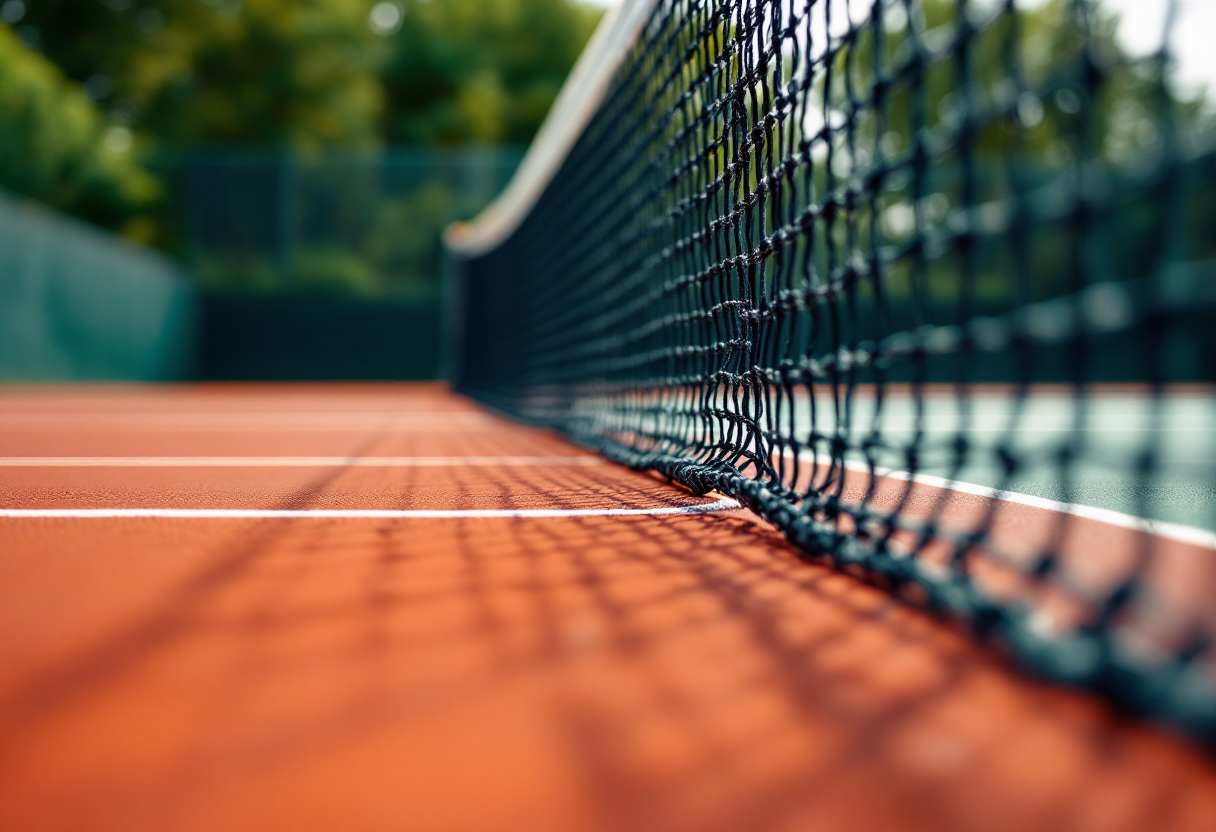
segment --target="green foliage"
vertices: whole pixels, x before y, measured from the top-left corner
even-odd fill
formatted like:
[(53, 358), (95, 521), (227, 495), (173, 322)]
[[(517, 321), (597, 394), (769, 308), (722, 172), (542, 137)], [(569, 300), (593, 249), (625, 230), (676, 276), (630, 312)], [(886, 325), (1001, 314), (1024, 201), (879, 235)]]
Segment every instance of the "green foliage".
[(381, 73), (388, 102), (382, 130), (390, 142), (439, 144), (490, 143), (527, 143), (533, 136), (602, 12), (571, 0), (403, 0), (403, 23), (388, 43), (390, 56)]
[(0, 24), (0, 106), (4, 127), (0, 131), (0, 186), (112, 228), (122, 228), (133, 237), (147, 236), (140, 218), (157, 196), (157, 182), (132, 159), (130, 132), (108, 123), (83, 92), (46, 59), (26, 48), (9, 27)]
[(358, 0), (246, 0), (239, 15), (219, 15), (205, 36), (195, 41), (191, 73), (174, 73), (150, 99), (144, 127), (165, 140), (176, 142), (243, 143), (307, 146), (327, 144), (369, 144), (376, 140), (376, 122), (382, 98), (373, 71), (374, 58), (371, 37), (366, 25), (366, 5)]
[(378, 142), (441, 144), (529, 142), (601, 13), (575, 0), (399, 0), (402, 18), (395, 33), (374, 33), (369, 16), (377, 0), (30, 0), (22, 26), (35, 33), (44, 53), (118, 118), (161, 143), (292, 145), (305, 148), (326, 145), (366, 145)]
[[(386, 0), (291, 0), (28, 0), (22, 27), (35, 34), (44, 54), (84, 88), (112, 119), (108, 126), (81, 93), (4, 31), (0, 49), (0, 113), (20, 127), (0, 132), (0, 183), (112, 226), (128, 221), (154, 190), (127, 155), (106, 150), (105, 130), (129, 124), (139, 148), (234, 144), (294, 148), (304, 166), (325, 146), (516, 144), (529, 142), (602, 12), (578, 0)], [(903, 4), (888, 6), (886, 27), (866, 27), (816, 77), (808, 119), (798, 125), (795, 141), (851, 111), (850, 98), (867, 95), (878, 75), (893, 79), (880, 106), (854, 110), (851, 149), (838, 129), (831, 165), (816, 164), (813, 182), (796, 184), (789, 197), (809, 202), (880, 157), (898, 160), (910, 151), (914, 137), (947, 140), (962, 109), (961, 82), (973, 112), (1005, 111), (984, 121), (973, 147), (973, 204), (1008, 198), (1007, 160), (1018, 158), (1028, 179), (1047, 183), (1081, 156), (1123, 166), (1156, 140), (1164, 106), (1178, 124), (1196, 120), (1201, 103), (1169, 96), (1152, 61), (1128, 62), (1118, 49), (1114, 21), (1095, 4), (1060, 0), (1029, 6), (981, 28), (965, 54), (953, 49), (958, 0), (925, 0), (913, 6), (925, 61), (922, 70), (908, 71), (913, 49)], [(439, 232), (445, 222), (476, 207), (463, 203), (462, 185), (443, 179), (409, 194), (380, 195), (371, 179), (328, 190), (345, 194), (343, 205), (302, 224), (312, 230), (332, 223), (330, 234), (299, 238), (295, 255), (205, 258), (204, 280), (265, 291), (297, 283), (371, 291), (409, 292), (434, 285), (440, 268)], [(935, 157), (918, 203), (907, 176), (887, 178), (878, 225), (886, 241), (897, 242), (912, 234), (916, 206), (924, 223), (937, 226), (960, 201), (962, 160), (948, 150)], [(1088, 51), (1101, 70), (1104, 83), (1090, 91), (1083, 76), (1083, 30), (1093, 34)], [(293, 196), (303, 213), (330, 202), (305, 190)], [(1022, 96), (1011, 113), (1007, 105), (1015, 66)], [(728, 140), (710, 159), (719, 174), (732, 150)], [(359, 252), (354, 259), (336, 256), (338, 238)], [(156, 238), (162, 244), (175, 237), (164, 220)], [(1076, 129), (1079, 111), (1088, 124), (1083, 138)], [(812, 151), (822, 160), (828, 148), (815, 140)], [(731, 24), (722, 22), (719, 37), (731, 38)], [(751, 177), (763, 175), (753, 157)]]
[[(987, 118), (973, 147), (983, 155), (1015, 154), (1032, 163), (1060, 170), (1080, 156), (1122, 163), (1161, 138), (1152, 129), (1167, 108), (1177, 126), (1197, 125), (1203, 116), (1203, 95), (1185, 98), (1169, 87), (1155, 58), (1128, 59), (1117, 42), (1117, 19), (1101, 4), (1062, 0), (1006, 11), (993, 5), (989, 13), (999, 15), (991, 25), (982, 21), (978, 32), (965, 37), (966, 49), (957, 48), (958, 4), (955, 0), (923, 0), (916, 9), (921, 33), (913, 44), (902, 11), (884, 28), (866, 27), (851, 48), (842, 49), (832, 62), (830, 83), (826, 72), (812, 90), (817, 108), (841, 113), (850, 109), (852, 95), (867, 95), (877, 77), (894, 78), (880, 107), (864, 109), (856, 118), (853, 136), (868, 150), (880, 139), (886, 157), (907, 149), (916, 130), (944, 139), (953, 131), (964, 108), (981, 116), (1007, 104), (1008, 95), (1021, 91), (1013, 118)], [(1074, 146), (1081, 137), (1077, 123), (1084, 120), (1087, 146)], [(1102, 82), (1090, 84), (1095, 71)]]
[[(292, 258), (260, 251), (199, 251), (185, 222), (198, 208), (180, 172), (201, 147), (231, 146), (288, 148), (304, 166), (326, 147), (371, 148), (386, 142), (415, 144), (528, 143), (602, 12), (574, 0), (271, 0), (27, 0), (19, 30), (105, 113), (121, 138), (133, 139), (171, 183), (154, 226), (145, 220), (141, 236), (174, 251), (190, 250), (203, 284), (272, 292), (300, 284), (364, 292), (433, 293), (442, 261), (439, 234), (444, 223), (484, 203), (485, 194), (468, 206), (461, 185), (444, 180), (410, 196), (383, 201), (379, 194), (350, 199), (335, 216), (305, 223), (312, 230), (330, 221), (359, 227), (299, 238)], [(31, 147), (0, 148), (10, 178), (41, 179), (10, 186), (111, 226), (119, 221), (60, 193), (81, 193), (80, 172), (59, 163), (28, 166)], [(36, 151), (55, 157), (59, 141), (94, 142), (101, 127), (81, 127), (95, 109), (77, 88), (57, 110), (47, 102), (38, 126), (20, 135), (40, 137)], [(357, 240), (358, 256), (338, 257), (330, 239)], [(302, 213), (328, 200), (303, 192), (294, 196)], [(13, 147), (13, 134), (0, 137)]]
[(366, 144), (376, 141), (381, 95), (375, 72), (379, 42), (367, 25), (369, 0), (91, 0), (32, 0), (23, 24), (35, 30), (44, 52), (72, 78), (82, 83), (110, 112), (161, 143), (229, 143), (313, 146), (324, 144)]

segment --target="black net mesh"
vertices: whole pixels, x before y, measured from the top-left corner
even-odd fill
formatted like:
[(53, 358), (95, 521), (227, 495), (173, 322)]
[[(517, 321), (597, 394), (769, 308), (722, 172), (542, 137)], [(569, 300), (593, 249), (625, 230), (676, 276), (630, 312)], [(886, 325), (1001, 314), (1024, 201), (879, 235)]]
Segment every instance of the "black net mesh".
[(964, 622), (1046, 677), (1086, 686), (1208, 738), (1216, 734), (1216, 534), (1216, 453), (1211, 382), (1216, 376), (1216, 162), (1208, 98), (1187, 84), (1169, 47), (1178, 8), (1162, 1), (1153, 49), (1131, 49), (1108, 8), (1086, 0), (1028, 3), (931, 0), (658, 0), (597, 112), (536, 204), (506, 241), (488, 254), (454, 261), (461, 298), (453, 358), (456, 387), (511, 415), (552, 427), (622, 463), (661, 474), (697, 492), (730, 494), (783, 530), (808, 558), (825, 560)]

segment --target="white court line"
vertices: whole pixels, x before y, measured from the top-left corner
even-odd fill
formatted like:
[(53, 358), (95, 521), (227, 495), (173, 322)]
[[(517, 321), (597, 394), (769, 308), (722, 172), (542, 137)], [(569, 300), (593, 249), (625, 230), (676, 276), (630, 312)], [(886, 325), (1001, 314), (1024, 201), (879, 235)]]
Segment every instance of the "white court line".
[(733, 499), (723, 498), (713, 502), (693, 505), (639, 509), (608, 508), (600, 509), (523, 509), (489, 510), (264, 510), (147, 508), (121, 509), (0, 509), (0, 518), (19, 519), (104, 519), (127, 518), (202, 519), (490, 519), (694, 515), (741, 508), (740, 503)]
[(211, 431), (236, 429), (249, 430), (306, 430), (311, 431), (369, 429), (416, 429), (434, 432), (462, 431), (503, 427), (507, 422), (486, 414), (464, 412), (415, 414), (407, 413), (272, 413), (206, 412), (178, 413), (126, 413), (0, 412), (0, 430), (54, 430), (91, 431), (104, 430)]
[[(908, 472), (876, 467), (874, 472), (877, 476), (916, 483), (938, 488), (1054, 512), (1063, 513), (1196, 546), (1216, 549), (1216, 532), (1185, 525), (1147, 519), (1114, 510), (1063, 502), (1012, 491), (1004, 491), (984, 485), (954, 480), (930, 474), (912, 474)], [(818, 461), (820, 465), (826, 465), (831, 459), (823, 455), (804, 452), (799, 456), (808, 462)], [(869, 469), (865, 464), (846, 460), (843, 464), (848, 470), (868, 475)]]
[(140, 412), (46, 411), (0, 411), (0, 424), (11, 423), (115, 423), (147, 422), (160, 423), (209, 424), (220, 422), (247, 423), (318, 422), (444, 421), (504, 421), (489, 414), (472, 411), (442, 412), (352, 411), (215, 411), (195, 410), (190, 411)]
[(329, 456), (275, 457), (232, 456), (200, 457), (177, 456), (173, 457), (147, 457), (125, 456), (103, 457), (0, 457), (0, 468), (51, 467), (131, 467), (135, 468), (184, 467), (462, 467), (595, 466), (605, 464), (605, 460), (598, 456), (447, 456), (425, 457), (351, 457)]
[[(488, 421), (471, 422), (373, 422), (361, 423), (339, 422), (297, 423), (214, 423), (183, 424), (125, 423), (96, 424), (83, 422), (52, 424), (25, 423), (17, 425), (0, 423), (0, 433), (57, 433), (90, 434), (136, 432), (179, 433), (217, 433), (221, 432), (250, 433), (272, 432), (277, 433), (301, 432), (308, 433), (355, 433), (378, 432), (397, 434), (414, 433), (420, 434), (465, 433), (504, 430), (504, 423)], [(517, 429), (525, 426), (513, 425)]]

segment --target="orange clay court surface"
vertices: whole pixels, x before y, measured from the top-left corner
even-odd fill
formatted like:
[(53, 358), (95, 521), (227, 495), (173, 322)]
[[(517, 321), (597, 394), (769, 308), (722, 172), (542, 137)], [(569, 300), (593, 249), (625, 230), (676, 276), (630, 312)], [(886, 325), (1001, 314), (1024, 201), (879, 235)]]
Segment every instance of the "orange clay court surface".
[[(716, 502), (590, 456), (546, 431), (515, 425), (436, 385), (11, 388), (0, 394), (0, 457), (38, 457), (41, 464), (0, 466), (0, 509), (213, 509), (247, 516), (10, 516), (0, 518), (0, 831), (26, 830), (1017, 830), (1216, 829), (1216, 767), (1202, 751), (1157, 729), (1127, 722), (1087, 696), (1031, 682), (955, 629), (846, 575), (799, 561), (779, 536), (743, 512), (602, 514), (606, 510), (676, 509)], [(396, 512), (391, 516), (317, 516), (317, 510)]]

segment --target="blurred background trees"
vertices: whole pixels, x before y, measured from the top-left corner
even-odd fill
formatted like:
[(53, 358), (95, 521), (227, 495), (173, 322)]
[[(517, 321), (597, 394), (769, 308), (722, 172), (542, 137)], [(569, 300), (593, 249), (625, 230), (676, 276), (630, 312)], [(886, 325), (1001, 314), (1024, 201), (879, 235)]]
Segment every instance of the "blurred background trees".
[(76, 0), (5, 0), (6, 18), (26, 42), (78, 83), (110, 118), (161, 144), (367, 145), (379, 142), (453, 144), (529, 141), (603, 10), (570, 0)]
[(388, 56), (380, 73), (387, 102), (382, 122), (384, 138), (391, 142), (454, 145), (473, 143), (526, 145), (538, 128), (600, 15), (602, 10), (567, 0), (408, 0), (401, 22), (388, 37)]
[[(300, 363), (308, 349), (316, 362), (367, 335), (377, 346), (341, 365), (370, 373), (436, 374), (443, 260), (440, 233), (447, 222), (472, 216), (505, 185), (609, 0), (0, 0), (0, 190), (22, 195), (167, 252), (184, 264), (205, 303), (202, 354), (223, 357), (204, 377), (234, 378), (258, 355), (264, 377), (336, 377), (337, 365)], [(812, 143), (815, 177), (800, 198), (820, 200), (827, 187), (937, 141), (943, 148), (920, 183), (898, 174), (885, 177), (874, 227), (887, 245), (904, 244), (919, 226), (942, 231), (965, 207), (1000, 203), (1014, 186), (1038, 189), (1088, 158), (1116, 188), (1121, 175), (1164, 146), (1160, 124), (1212, 129), (1213, 95), (1174, 85), (1162, 53), (1137, 52), (1115, 15), (1143, 12), (1132, 0), (1018, 0), (1018, 13), (981, 28), (964, 56), (953, 45), (959, 0), (884, 3), (882, 27), (864, 26), (833, 59), (833, 73), (818, 72), (798, 132), (810, 137), (851, 117), (854, 146), (840, 130), (828, 167), (825, 143)], [(1188, 206), (1181, 224), (1134, 200), (1116, 200), (1087, 221), (1107, 227), (1103, 269), (1116, 278), (1143, 277), (1143, 239), (1167, 239), (1192, 259), (1216, 256), (1213, 156), (1206, 150), (1175, 177)], [(912, 281), (925, 281), (944, 321), (955, 312), (960, 264), (932, 257), (921, 275), (905, 264), (888, 270), (883, 289), (892, 318), (911, 315)], [(968, 265), (976, 310), (999, 310), (1009, 305), (1017, 240), (986, 238)], [(1069, 227), (1058, 223), (1021, 253), (1033, 278), (1021, 291), (1034, 300), (1058, 296), (1077, 277), (1068, 267)], [(823, 50), (828, 40), (874, 12), (873, 0), (817, 0), (810, 51)], [(971, 157), (970, 194), (963, 194), (962, 159), (951, 158), (948, 139), (960, 114), (987, 109), (1000, 116), (984, 119)], [(910, 93), (907, 74), (888, 86), (883, 111), (852, 105), (914, 50), (927, 55), (918, 96)], [(977, 20), (1002, 8), (999, 0), (962, 3)], [(409, 371), (370, 369), (408, 354), (416, 362)], [(1153, 45), (1161, 24), (1138, 22), (1139, 40)], [(818, 246), (816, 268), (826, 274), (825, 246)], [(907, 14), (921, 15), (909, 37)], [(822, 20), (830, 2), (834, 24)]]
[(368, 28), (368, 3), (356, 0), (24, 0), (25, 10), (17, 31), (82, 87), (114, 122), (127, 125), (145, 140), (159, 145), (232, 143), (270, 145), (364, 144), (375, 141), (382, 98), (377, 75), (379, 38)]
[[(590, 0), (0, 0), (0, 185), (183, 256), (210, 289), (268, 291), (305, 287), (364, 293), (435, 294), (439, 279), (439, 229), (452, 219), (472, 215), (502, 185), (537, 128), (604, 9)], [(1096, 155), (1122, 165), (1154, 143), (1152, 108), (1173, 106), (1179, 122), (1193, 120), (1211, 103), (1201, 95), (1163, 97), (1162, 69), (1151, 56), (1124, 60), (1112, 12), (1095, 0), (1027, 0), (1015, 21), (1023, 94), (1017, 105), (1021, 145), (1046, 179), (1079, 156), (1070, 124), (1081, 106), (1103, 143)], [(914, 129), (938, 130), (960, 109), (958, 56), (935, 62), (924, 75), (922, 124), (914, 127), (907, 85), (893, 85), (880, 125), (875, 113), (860, 113), (855, 130), (865, 148), (881, 138), (886, 155), (907, 151)], [(1012, 16), (974, 41), (969, 57), (972, 104), (983, 105), (1013, 83), (1007, 51)], [(872, 83), (873, 32), (869, 30), (839, 56), (836, 88), (814, 90), (819, 121), (847, 110), (846, 74), (860, 90)], [(1076, 61), (1076, 16), (1083, 11), (1107, 80), (1097, 101), (1082, 100), (1084, 63)], [(926, 48), (948, 47), (956, 0), (926, 0), (916, 5)], [(911, 232), (912, 205), (906, 189), (892, 188), (881, 227), (894, 240)], [(892, 4), (882, 62), (891, 66), (908, 47), (903, 5)], [(957, 182), (934, 182), (925, 210), (931, 219), (957, 203)], [(1007, 124), (992, 122), (977, 145), (999, 160)], [(996, 189), (1005, 179), (995, 173), (979, 185)], [(972, 0), (976, 15), (996, 5)], [(869, 1), (847, 5), (868, 15)]]
[(475, 213), (503, 186), (601, 15), (602, 8), (574, 0), (0, 0), (0, 109), (7, 127), (0, 135), (0, 185), (184, 257), (209, 290), (278, 291), (297, 289), (434, 296), (439, 280), (439, 231), (448, 221)]
[(24, 46), (11, 30), (0, 26), (0, 117), (4, 125), (0, 132), (0, 186), (110, 228), (123, 228), (136, 237), (149, 235), (146, 226), (141, 230), (136, 223), (158, 198), (159, 190), (155, 178), (135, 162), (130, 153), (130, 133), (108, 121), (96, 108), (79, 86), (70, 82), (54, 64)]

